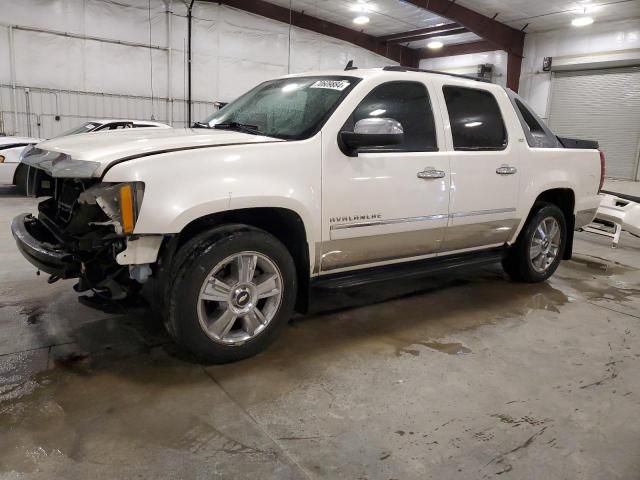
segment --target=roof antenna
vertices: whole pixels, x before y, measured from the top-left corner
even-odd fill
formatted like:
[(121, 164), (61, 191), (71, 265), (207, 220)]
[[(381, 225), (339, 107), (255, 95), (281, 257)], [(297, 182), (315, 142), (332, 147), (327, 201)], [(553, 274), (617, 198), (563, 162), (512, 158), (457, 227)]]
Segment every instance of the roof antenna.
[(358, 68), (356, 67), (354, 67), (353, 64), (354, 63), (353, 60), (349, 60), (344, 70), (346, 71), (350, 70), (354, 70)]

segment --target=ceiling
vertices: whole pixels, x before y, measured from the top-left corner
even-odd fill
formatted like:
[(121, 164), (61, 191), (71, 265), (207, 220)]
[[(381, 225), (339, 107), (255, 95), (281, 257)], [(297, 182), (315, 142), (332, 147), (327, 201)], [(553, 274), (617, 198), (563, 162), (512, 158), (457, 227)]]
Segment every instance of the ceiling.
[(497, 20), (515, 28), (520, 29), (529, 24), (525, 31), (530, 32), (569, 28), (571, 20), (582, 14), (586, 10), (586, 15), (593, 17), (596, 22), (628, 19), (640, 17), (640, 0), (580, 0), (576, 1), (560, 0), (458, 0), (457, 3), (484, 15), (491, 17), (497, 13)]
[[(307, 14), (321, 19), (375, 36), (379, 36), (433, 26), (443, 23), (450, 23), (450, 21), (410, 4), (397, 0), (373, 0), (369, 1), (351, 0), (291, 0), (293, 10)], [(365, 15), (371, 19), (367, 25), (359, 26), (353, 23), (353, 19), (359, 15)], [(267, 0), (271, 3), (289, 8), (290, 0)], [(366, 9), (366, 12), (357, 12), (356, 8)]]
[[(457, 0), (457, 3), (490, 17), (498, 13), (497, 20), (518, 29), (528, 24), (527, 32), (541, 31), (569, 27), (572, 19), (581, 14), (586, 7), (588, 15), (593, 17), (596, 22), (627, 19), (640, 17), (640, 0), (487, 0)], [(296, 11), (303, 11), (307, 14), (373, 35), (378, 36), (432, 26), (450, 21), (401, 0), (268, 0), (269, 2), (285, 7), (291, 6)], [(358, 8), (367, 9), (366, 13), (359, 13), (370, 17), (370, 22), (363, 26), (354, 25), (352, 19), (359, 15)], [(451, 43), (457, 41), (450, 37)]]
[[(640, 18), (640, 0), (456, 0), (456, 3), (471, 9), (488, 17), (494, 17), (497, 13), (497, 20), (519, 30), (525, 27), (528, 33), (558, 29), (571, 28), (571, 20), (585, 14), (592, 17), (598, 22), (636, 18)], [(403, 0), (266, 0), (269, 2), (299, 12), (375, 36), (382, 36), (450, 23), (451, 21), (416, 6)], [(429, 41), (438, 40), (447, 45), (474, 42), (482, 39), (471, 32), (411, 42), (403, 44), (412, 48), (424, 48)], [(370, 21), (364, 25), (355, 25), (353, 19), (361, 14), (369, 17)]]

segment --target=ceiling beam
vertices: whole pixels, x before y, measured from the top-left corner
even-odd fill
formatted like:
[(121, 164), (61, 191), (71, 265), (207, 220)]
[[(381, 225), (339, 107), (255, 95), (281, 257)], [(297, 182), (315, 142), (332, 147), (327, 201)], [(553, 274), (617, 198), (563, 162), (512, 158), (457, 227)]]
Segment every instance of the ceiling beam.
[(495, 49), (499, 49), (504, 50), (511, 54), (522, 56), (523, 52), (524, 38), (525, 34), (521, 31), (508, 26), (492, 18), (488, 17), (456, 3), (450, 0), (401, 0), (416, 6), (458, 23), (485, 40), (493, 44)]
[(417, 35), (428, 34), (439, 32), (446, 32), (455, 29), (461, 28), (461, 25), (454, 23), (447, 24), (436, 26), (418, 29), (405, 32), (396, 33), (378, 37), (379, 40), (384, 41), (392, 41), (404, 39), (408, 37), (412, 37)]
[(428, 33), (424, 33), (393, 40), (388, 40), (388, 43), (404, 43), (411, 42), (433, 38), (438, 37), (443, 37), (465, 33), (469, 32), (469, 30), (463, 27), (458, 27), (458, 28), (437, 32)]
[(339, 25), (296, 11), (291, 11), (287, 8), (276, 5), (263, 0), (208, 0), (267, 18), (321, 34), (348, 42), (397, 62), (404, 66), (417, 66), (418, 60), (418, 52), (405, 46), (390, 44), (380, 41), (377, 37)]
[(484, 52), (496, 50), (495, 46), (491, 42), (484, 40), (480, 41), (460, 44), (446, 45), (437, 50), (431, 50), (423, 49), (420, 53), (420, 59), (426, 59), (442, 57)]

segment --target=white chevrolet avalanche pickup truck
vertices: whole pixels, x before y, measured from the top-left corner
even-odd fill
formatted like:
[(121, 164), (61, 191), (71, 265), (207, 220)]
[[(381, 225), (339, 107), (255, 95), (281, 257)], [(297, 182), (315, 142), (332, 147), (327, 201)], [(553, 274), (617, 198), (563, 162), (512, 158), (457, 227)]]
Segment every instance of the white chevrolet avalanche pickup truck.
[(52, 281), (62, 278), (78, 278), (75, 291), (96, 293), (84, 301), (119, 301), (132, 295), (148, 281), (152, 305), (161, 311), (172, 337), (207, 362), (226, 362), (248, 357), (265, 348), (296, 310), (305, 311), (312, 287), (336, 288), (500, 261), (513, 281), (540, 282), (551, 276), (561, 260), (571, 258), (573, 231), (593, 221), (600, 200), (598, 195), (605, 164), (596, 142), (557, 138), (518, 95), (501, 87), (471, 79), (399, 67), (388, 68), (293, 75), (262, 83), (192, 129), (142, 129), (74, 136), (43, 142), (23, 153), (22, 161), (30, 166), (29, 189), (42, 198), (37, 215), (23, 214), (12, 220), (12, 232), (23, 255)]

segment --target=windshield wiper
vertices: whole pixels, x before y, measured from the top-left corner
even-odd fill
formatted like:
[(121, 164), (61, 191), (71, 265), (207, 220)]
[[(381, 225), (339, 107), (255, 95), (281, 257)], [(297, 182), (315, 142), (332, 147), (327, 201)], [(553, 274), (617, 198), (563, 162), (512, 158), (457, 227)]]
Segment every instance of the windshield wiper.
[(191, 128), (212, 128), (208, 123), (200, 122), (194, 122)]
[(236, 130), (241, 132), (246, 133), (257, 135), (261, 135), (263, 133), (259, 131), (258, 126), (236, 122), (223, 122), (225, 123), (214, 124), (213, 128), (217, 129), (221, 129)]

